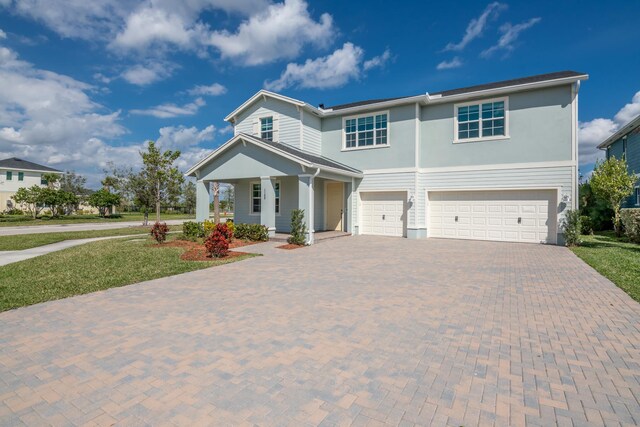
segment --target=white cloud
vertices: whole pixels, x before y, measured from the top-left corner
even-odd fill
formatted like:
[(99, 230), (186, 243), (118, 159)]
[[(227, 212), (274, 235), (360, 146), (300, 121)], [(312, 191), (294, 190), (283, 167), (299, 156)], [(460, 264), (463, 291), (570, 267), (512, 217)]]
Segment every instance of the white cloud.
[(210, 85), (198, 85), (187, 91), (188, 94), (194, 96), (217, 96), (225, 94), (227, 91), (226, 87), (218, 83), (214, 83)]
[(234, 129), (232, 125), (228, 125), (220, 129), (218, 129), (218, 133), (219, 133), (222, 135), (230, 133), (234, 133), (233, 132)]
[(498, 16), (500, 12), (506, 8), (506, 5), (496, 2), (488, 4), (487, 6), (480, 16), (471, 20), (468, 25), (462, 39), (459, 43), (448, 43), (444, 49), (444, 51), (461, 51), (472, 41), (481, 35), (485, 28), (489, 19), (494, 19)]
[(578, 135), (579, 143), (579, 164), (584, 165), (591, 164), (604, 157), (604, 152), (596, 147), (623, 126), (640, 114), (640, 90), (632, 97), (632, 102), (627, 104), (618, 111), (613, 119), (599, 118), (586, 122), (580, 122)]
[(199, 146), (202, 142), (206, 142), (214, 140), (216, 132), (216, 126), (210, 125), (201, 130), (195, 127), (175, 126), (164, 127), (159, 130), (160, 135), (156, 142), (161, 149), (179, 150), (181, 155), (175, 164), (182, 170), (186, 170), (192, 166), (205, 156), (210, 153), (210, 150)]
[(181, 106), (171, 103), (167, 103), (155, 106), (148, 109), (135, 109), (131, 110), (132, 114), (153, 116), (159, 118), (171, 118), (179, 116), (193, 115), (196, 114), (200, 107), (206, 105), (205, 101), (201, 98), (198, 98), (190, 103)]
[(279, 59), (287, 59), (296, 57), (305, 45), (309, 44), (322, 47), (327, 46), (332, 39), (335, 32), (331, 15), (324, 13), (317, 22), (310, 16), (307, 3), (303, 0), (285, 0), (284, 3), (271, 4), (267, 9), (256, 14), (240, 24), (236, 32), (232, 33), (225, 30), (212, 32), (208, 39), (207, 43), (220, 51), (222, 57), (235, 60), (245, 65), (258, 65), (272, 62)]
[(388, 61), (391, 57), (391, 51), (387, 48), (382, 55), (377, 56), (365, 61), (363, 65), (364, 72), (374, 68), (383, 67)]
[(0, 30), (0, 39), (6, 39), (7, 37), (6, 33), (1, 29)]
[(175, 68), (175, 66), (165, 62), (162, 63), (158, 62), (152, 62), (145, 65), (136, 65), (125, 70), (120, 76), (129, 83), (136, 85), (143, 86), (148, 85), (167, 78), (171, 76)]
[(464, 64), (463, 63), (458, 56), (457, 58), (457, 56), (452, 59), (448, 61), (443, 61), (439, 63), (436, 67), (437, 70), (442, 70), (458, 68), (462, 66)]
[(505, 24), (500, 27), (500, 31), (502, 34), (496, 45), (492, 46), (481, 53), (481, 56), (486, 58), (491, 56), (495, 51), (502, 50), (511, 51), (515, 48), (513, 45), (518, 38), (520, 33), (530, 28), (541, 21), (542, 18), (536, 17), (522, 23), (515, 25), (508, 23)]
[(288, 87), (295, 86), (305, 88), (329, 88), (341, 86), (345, 84), (351, 79), (357, 79), (360, 75), (361, 69), (360, 69), (364, 52), (361, 48), (350, 43), (345, 43), (342, 48), (335, 50), (332, 54), (319, 58), (306, 60), (304, 64), (298, 64), (292, 63), (288, 64), (285, 70), (277, 80), (265, 82), (265, 88), (272, 90), (281, 90)]

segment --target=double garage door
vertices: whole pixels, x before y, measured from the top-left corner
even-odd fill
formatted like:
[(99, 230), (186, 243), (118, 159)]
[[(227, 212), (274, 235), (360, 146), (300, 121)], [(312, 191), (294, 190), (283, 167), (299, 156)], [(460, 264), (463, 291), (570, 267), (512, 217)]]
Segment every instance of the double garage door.
[(428, 217), (428, 229), (429, 237), (501, 241), (539, 243), (556, 243), (556, 190), (497, 190), (495, 191), (475, 191), (429, 192)]
[(406, 197), (406, 192), (360, 192), (361, 204), (361, 220), (362, 234), (390, 236), (401, 237), (405, 235), (406, 211), (405, 201)]

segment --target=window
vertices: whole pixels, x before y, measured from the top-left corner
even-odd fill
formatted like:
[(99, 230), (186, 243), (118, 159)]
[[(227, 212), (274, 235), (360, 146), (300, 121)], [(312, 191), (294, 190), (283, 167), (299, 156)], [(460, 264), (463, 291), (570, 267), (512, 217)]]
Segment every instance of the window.
[(626, 158), (627, 148), (627, 136), (624, 136), (622, 139), (622, 157), (625, 158)]
[(22, 172), (18, 172), (18, 181), (24, 181), (24, 173)]
[(507, 100), (505, 99), (493, 100), (486, 102), (474, 104), (465, 104), (456, 107), (456, 141), (488, 139), (495, 137), (504, 137), (507, 135), (506, 114), (506, 106)]
[[(259, 183), (251, 183), (251, 214), (257, 214), (261, 212), (261, 197), (262, 199), (261, 184)], [(280, 195), (280, 182), (276, 181), (274, 185), (275, 195), (275, 213), (278, 214), (280, 213), (280, 202), (281, 198)]]
[(640, 187), (635, 187), (635, 204), (636, 206), (640, 206)]
[(48, 181), (45, 179), (43, 175), (41, 177), (41, 185), (48, 185)]
[(387, 113), (350, 118), (345, 120), (345, 149), (378, 146), (384, 146), (388, 145), (388, 117)]
[(12, 173), (11, 171), (7, 171), (6, 174), (6, 179), (7, 181), (11, 181), (12, 179)]
[(270, 117), (265, 117), (260, 119), (260, 134), (261, 138), (269, 141), (273, 141), (273, 116), (268, 116)]

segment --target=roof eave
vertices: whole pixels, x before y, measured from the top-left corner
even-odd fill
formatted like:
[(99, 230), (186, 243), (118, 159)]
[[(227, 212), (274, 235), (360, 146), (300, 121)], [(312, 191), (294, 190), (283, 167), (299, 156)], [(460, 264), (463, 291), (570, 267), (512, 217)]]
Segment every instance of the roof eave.
[(330, 116), (343, 115), (345, 114), (368, 110), (387, 108), (399, 105), (411, 104), (415, 104), (416, 102), (427, 103), (428, 98), (428, 94), (421, 95), (413, 96), (408, 97), (368, 104), (335, 110), (329, 109), (321, 111), (326, 117)]
[(619, 130), (609, 137), (607, 139), (597, 146), (597, 148), (603, 150), (615, 142), (621, 137), (630, 132), (634, 130), (635, 128), (640, 127), (640, 114), (625, 125)]
[(308, 104), (302, 101), (279, 94), (263, 89), (261, 89), (237, 108), (231, 113), (224, 118), (225, 121), (230, 122), (242, 112), (261, 97), (269, 97), (301, 107), (307, 106), (313, 108)]

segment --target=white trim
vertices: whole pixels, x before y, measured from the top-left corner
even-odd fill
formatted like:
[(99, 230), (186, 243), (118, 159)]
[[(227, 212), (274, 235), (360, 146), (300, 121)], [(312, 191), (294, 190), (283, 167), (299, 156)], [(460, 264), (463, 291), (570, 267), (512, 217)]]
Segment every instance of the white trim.
[(2, 166), (1, 168), (0, 166), (0, 170), (9, 171), (33, 172), (41, 173), (43, 174), (47, 173), (58, 174), (64, 174), (64, 172), (62, 171), (48, 171), (31, 169), (15, 168), (11, 168)]
[[(390, 110), (379, 110), (381, 111), (376, 111), (364, 113), (358, 115), (342, 116), (342, 146), (341, 151), (353, 151), (380, 148), (386, 148), (390, 147), (390, 137), (391, 133), (390, 131), (391, 125), (390, 114)], [(358, 146), (358, 137), (357, 120), (364, 117), (369, 117), (369, 116), (373, 117), (373, 145), (367, 146)], [(387, 118), (386, 137), (386, 144), (382, 144), (376, 145), (376, 139), (375, 116), (384, 114)], [(346, 147), (346, 120), (356, 120), (356, 147)]]
[(571, 118), (572, 122), (571, 127), (572, 157), (574, 164), (572, 167), (572, 200), (571, 205), (572, 209), (577, 209), (578, 205), (579, 192), (578, 191), (578, 168), (577, 164), (578, 154), (578, 139), (577, 141), (578, 127), (577, 121), (578, 113), (578, 99), (579, 81), (571, 86), (572, 101), (571, 110)]
[(608, 138), (603, 142), (596, 147), (599, 149), (604, 150), (618, 140), (623, 136), (628, 134), (640, 125), (640, 114), (638, 116), (626, 124), (620, 129)]
[(344, 213), (345, 207), (345, 183), (340, 181), (333, 181), (325, 180), (323, 189), (324, 193), (324, 205), (323, 207), (324, 221), (323, 225), (325, 230), (327, 230), (327, 212), (328, 214), (327, 205), (327, 188), (329, 184), (341, 184), (342, 195), (341, 198), (341, 206), (342, 216), (341, 223), (342, 221), (341, 227), (343, 232), (344, 226), (344, 222), (345, 217)]
[[(483, 99), (454, 104), (454, 135), (453, 142), (454, 144), (490, 141), (497, 140), (505, 140), (510, 139), (509, 126), (509, 97), (507, 96), (495, 98)], [(483, 120), (482, 115), (482, 104), (490, 103), (494, 103), (496, 102), (504, 102), (504, 135), (482, 136), (482, 124)], [(461, 107), (470, 106), (473, 105), (479, 105), (478, 131), (480, 136), (476, 138), (459, 139), (458, 134), (458, 109)]]
[(299, 116), (300, 124), (299, 122), (300, 128), (299, 136), (300, 142), (300, 149), (304, 149), (304, 111), (301, 107), (296, 107), (299, 109), (300, 117)]
[(374, 169), (364, 170), (363, 173), (365, 175), (383, 174), (406, 173), (414, 173), (420, 170), (414, 167), (408, 167), (404, 168), (398, 168), (378, 169)]
[(640, 186), (636, 186), (635, 188), (634, 186), (634, 191), (635, 201), (634, 205), (636, 206), (640, 206)]
[(302, 101), (292, 98), (273, 92), (262, 89), (248, 99), (231, 113), (224, 118), (225, 121), (235, 122), (237, 116), (254, 102), (261, 98), (264, 100), (268, 97), (275, 99), (301, 107), (306, 108), (311, 111), (312, 111), (317, 115), (322, 115), (322, 111)]
[[(487, 165), (465, 166), (442, 167), (426, 168), (421, 168), (419, 172), (424, 173), (447, 172), (473, 171), (494, 170), (521, 169), (539, 168), (570, 167), (575, 166), (575, 162), (570, 160), (565, 161), (532, 162), (522, 163), (516, 163), (494, 164)], [(364, 173), (368, 173), (370, 171), (364, 171)]]
[(417, 102), (421, 102), (427, 105), (428, 99), (428, 94), (424, 94), (422, 95), (412, 96), (404, 98), (367, 104), (337, 110), (327, 109), (322, 111), (322, 117), (340, 116), (346, 114), (356, 114), (362, 111), (366, 115), (365, 111), (378, 110), (382, 108), (385, 109), (400, 105), (409, 104)]

